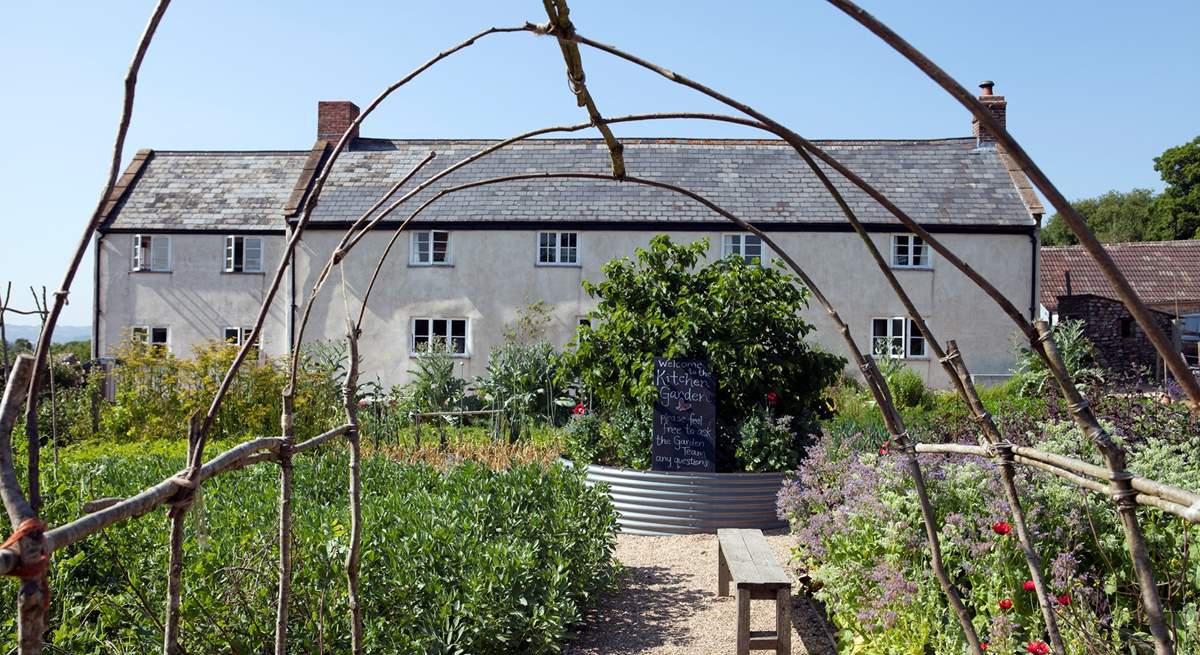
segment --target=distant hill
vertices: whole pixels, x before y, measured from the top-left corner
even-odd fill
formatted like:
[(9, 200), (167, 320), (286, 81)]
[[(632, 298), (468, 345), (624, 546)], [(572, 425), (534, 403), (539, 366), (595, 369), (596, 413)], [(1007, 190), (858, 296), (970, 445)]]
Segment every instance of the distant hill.
[[(91, 326), (60, 325), (56, 327), (53, 343), (63, 343), (72, 341), (91, 340)], [(5, 324), (5, 335), (10, 343), (21, 337), (35, 343), (39, 335), (40, 327), (28, 325), (13, 325)]]

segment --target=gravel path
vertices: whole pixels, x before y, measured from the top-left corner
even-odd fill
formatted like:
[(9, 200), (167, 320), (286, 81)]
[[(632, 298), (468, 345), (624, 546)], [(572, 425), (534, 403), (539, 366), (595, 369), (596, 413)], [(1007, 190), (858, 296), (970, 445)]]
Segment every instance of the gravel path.
[[(686, 653), (690, 655), (727, 654), (735, 652), (736, 606), (734, 597), (717, 597), (717, 543), (715, 535), (698, 535), (654, 537), (619, 534), (615, 557), (625, 566), (621, 587), (608, 595), (586, 620), (577, 640), (565, 650), (568, 655), (638, 653), (660, 655)], [(818, 609), (805, 597), (793, 597), (792, 653), (826, 654), (836, 652), (829, 632)], [(774, 602), (754, 600), (751, 609), (751, 630), (774, 630)], [(787, 561), (790, 537), (780, 534), (766, 537), (782, 563)]]

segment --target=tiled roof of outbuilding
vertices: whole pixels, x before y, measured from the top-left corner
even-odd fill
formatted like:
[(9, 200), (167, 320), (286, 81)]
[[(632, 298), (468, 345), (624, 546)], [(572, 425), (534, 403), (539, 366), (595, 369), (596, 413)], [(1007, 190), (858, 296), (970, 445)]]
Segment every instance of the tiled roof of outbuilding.
[[(1194, 304), (1200, 301), (1200, 240), (1111, 244), (1104, 247), (1142, 301), (1151, 305), (1169, 305), (1173, 303)], [(1051, 311), (1057, 311), (1057, 297), (1067, 295), (1065, 279), (1069, 270), (1072, 294), (1088, 294), (1117, 299), (1117, 295), (1093, 258), (1080, 246), (1046, 247), (1041, 248), (1040, 285), (1041, 304)]]
[[(977, 148), (973, 138), (918, 141), (826, 141), (818, 143), (924, 225), (1028, 227), (1035, 225), (1016, 184), (995, 148)], [(185, 153), (155, 152), (108, 224), (120, 228), (281, 228), (289, 193), (299, 176), (306, 153)], [(696, 192), (741, 217), (756, 223), (845, 223), (842, 213), (789, 145), (772, 140), (625, 139), (625, 157), (629, 175), (675, 183)], [(569, 180), (529, 180), (475, 188), (446, 196), (420, 215), (423, 222), (557, 221), (681, 223), (722, 220), (704, 207), (672, 192), (631, 184)], [(352, 151), (343, 152), (321, 196), (314, 222), (352, 222), (431, 150), (438, 155), (405, 189), (495, 141), (480, 140), (359, 140)], [(400, 220), (439, 189), (477, 179), (533, 172), (561, 171), (609, 173), (609, 158), (602, 141), (589, 139), (538, 139), (516, 144), (478, 160), (423, 191), (390, 218)], [(897, 223), (893, 217), (836, 173), (827, 171), (864, 223)]]

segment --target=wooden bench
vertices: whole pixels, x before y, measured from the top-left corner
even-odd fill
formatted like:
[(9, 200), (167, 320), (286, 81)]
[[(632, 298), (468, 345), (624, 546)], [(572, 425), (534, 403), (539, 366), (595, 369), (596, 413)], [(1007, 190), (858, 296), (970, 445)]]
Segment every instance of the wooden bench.
[[(774, 650), (778, 654), (791, 655), (791, 578), (778, 562), (760, 529), (718, 529), (718, 595), (729, 596), (731, 579), (736, 585), (737, 597), (737, 655), (747, 655), (750, 650)], [(775, 599), (776, 631), (750, 631), (750, 603), (752, 599)]]

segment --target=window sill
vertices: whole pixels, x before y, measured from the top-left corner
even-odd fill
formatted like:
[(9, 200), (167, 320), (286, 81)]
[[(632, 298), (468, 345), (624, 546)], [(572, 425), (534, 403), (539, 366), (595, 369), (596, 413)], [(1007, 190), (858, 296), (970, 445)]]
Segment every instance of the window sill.
[(243, 275), (258, 276), (263, 276), (266, 274), (265, 271), (229, 271), (221, 271), (221, 275), (226, 275), (239, 276)]
[(535, 262), (535, 267), (540, 268), (581, 268), (581, 263), (555, 263)]
[(933, 265), (921, 266), (908, 266), (896, 265), (894, 264), (889, 266), (894, 270), (907, 271), (933, 271)]
[(411, 268), (454, 268), (454, 263), (419, 263), (409, 262), (408, 267)]
[(132, 274), (170, 274), (174, 272), (170, 270), (161, 270), (139, 269), (129, 271)]
[[(454, 359), (470, 360), (471, 356), (470, 352), (465, 354), (450, 354), (449, 356)], [(428, 353), (422, 352), (414, 352), (410, 351), (408, 354), (410, 358), (415, 358)]]

